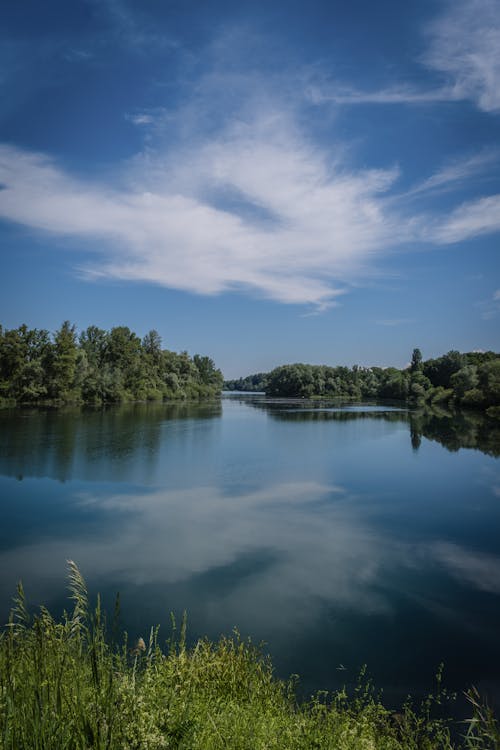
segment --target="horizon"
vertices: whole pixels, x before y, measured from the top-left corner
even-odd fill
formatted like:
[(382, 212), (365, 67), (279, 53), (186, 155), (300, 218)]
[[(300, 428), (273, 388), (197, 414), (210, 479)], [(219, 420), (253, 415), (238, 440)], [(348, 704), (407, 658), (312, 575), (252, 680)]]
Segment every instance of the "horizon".
[(2, 265), (0, 322), (8, 329), (25, 324), (54, 332), (66, 318), (80, 329), (125, 325), (142, 337), (152, 328), (160, 333), (164, 348), (210, 356), (228, 381), (296, 362), (402, 368), (417, 346), (427, 360), (451, 351), (500, 350), (500, 289), (498, 247), (500, 227), (500, 63), (500, 5), (494, 0), (437, 0), (405, 6), (386, 0), (374, 7), (365, 0), (350, 2), (265, 2), (164, 4), (149, 0), (139, 6), (125, 0), (77, 0), (69, 6), (57, 0), (41, 5), (29, 0), (21, 7), (10, 0), (4, 10), (0, 118), (0, 241)]

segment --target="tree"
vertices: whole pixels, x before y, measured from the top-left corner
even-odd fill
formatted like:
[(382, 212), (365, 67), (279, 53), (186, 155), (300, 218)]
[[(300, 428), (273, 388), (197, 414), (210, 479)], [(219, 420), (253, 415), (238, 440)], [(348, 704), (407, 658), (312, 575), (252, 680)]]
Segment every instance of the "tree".
[(201, 382), (206, 385), (220, 385), (222, 380), (222, 375), (220, 370), (216, 369), (214, 361), (209, 356), (202, 356), (195, 354), (193, 358), (193, 361), (198, 371)]
[(423, 371), (425, 376), (428, 377), (431, 383), (434, 387), (441, 386), (448, 389), (450, 385), (451, 376), (467, 364), (467, 357), (454, 349), (441, 357), (429, 360), (424, 363)]
[(500, 405), (500, 358), (481, 365), (478, 371), (479, 384), (480, 388), (484, 394), (488, 405)]
[(193, 358), (186, 352), (178, 353), (161, 350), (161, 338), (155, 330), (150, 331), (141, 342), (140, 338), (126, 326), (117, 326), (110, 333), (95, 326), (89, 326), (77, 339), (75, 326), (66, 320), (51, 338), (46, 330), (30, 329), (25, 325), (10, 331), (0, 326), (0, 400), (14, 401), (20, 403), (33, 403), (50, 400), (61, 402), (110, 403), (131, 400), (159, 400), (163, 398), (203, 398), (219, 395), (224, 379), (211, 358), (197, 355)]
[(312, 365), (299, 364), (285, 365), (277, 368), (270, 373), (268, 381), (268, 386), (267, 390), (268, 394), (273, 396), (308, 397), (314, 394), (314, 387), (313, 370)]
[(161, 355), (161, 346), (162, 342), (161, 338), (159, 334), (156, 330), (152, 329), (145, 335), (142, 341), (142, 346), (144, 351), (148, 354), (155, 357)]
[(411, 373), (409, 387), (409, 395), (411, 400), (418, 402), (424, 400), (428, 392), (431, 388), (431, 384), (428, 378), (419, 370), (418, 370)]
[(412, 354), (412, 358), (410, 368), (410, 370), (412, 373), (420, 371), (423, 369), (422, 356), (421, 352), (419, 348), (415, 348)]
[(119, 326), (111, 329), (108, 339), (106, 352), (107, 376), (108, 381), (112, 384), (113, 400), (126, 401), (136, 399), (142, 399), (146, 397), (148, 384), (143, 365), (141, 354), (141, 339), (126, 326)]
[(44, 398), (47, 393), (46, 371), (51, 348), (49, 336), (47, 330), (30, 329), (24, 324), (17, 329), (0, 331), (0, 397), (12, 398), (20, 402), (31, 402)]
[(66, 401), (74, 400), (79, 394), (73, 392), (75, 382), (76, 366), (78, 355), (76, 340), (76, 329), (69, 321), (65, 321), (55, 335), (50, 366), (50, 395), (54, 398)]
[(383, 398), (398, 400), (406, 400), (409, 392), (409, 384), (407, 372), (403, 372), (394, 368), (389, 368), (383, 372), (383, 379), (380, 386), (378, 395)]
[(466, 392), (477, 387), (479, 381), (477, 373), (477, 367), (474, 365), (467, 365), (453, 374), (450, 379), (450, 384), (454, 391), (458, 399), (462, 399)]
[(106, 331), (97, 327), (92, 325), (80, 334), (79, 341), (80, 348), (85, 351), (89, 365), (92, 367), (100, 367), (104, 359), (107, 347), (108, 335)]

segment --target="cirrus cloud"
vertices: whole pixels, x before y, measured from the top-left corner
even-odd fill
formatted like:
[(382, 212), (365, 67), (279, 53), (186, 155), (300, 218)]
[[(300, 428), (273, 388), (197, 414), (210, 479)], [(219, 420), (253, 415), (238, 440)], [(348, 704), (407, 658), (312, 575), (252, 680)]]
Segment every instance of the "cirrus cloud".
[(470, 100), (482, 111), (492, 113), (500, 112), (500, 8), (498, 0), (457, 0), (445, 3), (443, 11), (425, 30), (426, 48), (418, 61), (430, 70), (439, 74), (441, 80), (437, 85), (417, 88), (404, 82), (400, 82), (373, 90), (364, 90), (337, 82), (322, 84), (312, 83), (308, 90), (310, 100), (316, 104), (331, 103), (339, 105), (430, 105), (442, 102), (459, 102)]
[(313, 147), (282, 115), (270, 114), (251, 124), (236, 123), (213, 139), (192, 147), (189, 152), (164, 156), (157, 154), (141, 167), (131, 165), (127, 183), (117, 187), (87, 183), (68, 174), (47, 157), (6, 146), (0, 149), (0, 217), (61, 236), (91, 239), (103, 256), (80, 271), (93, 279), (100, 276), (157, 283), (167, 287), (203, 294), (245, 289), (285, 303), (309, 303), (322, 307), (331, 305), (343, 291), (343, 285), (361, 273), (380, 248), (394, 243), (395, 229), (400, 240), (403, 228), (384, 206), (384, 194), (398, 177), (395, 169), (349, 172), (338, 165), (329, 165), (328, 155)]
[[(296, 125), (289, 111), (263, 111), (254, 121), (234, 120), (210, 138), (195, 140), (176, 150), (150, 150), (121, 169), (121, 179), (112, 186), (102, 181), (90, 183), (69, 174), (50, 158), (5, 145), (0, 148), (0, 217), (34, 229), (67, 238), (75, 238), (95, 252), (95, 259), (77, 270), (88, 279), (107, 278), (153, 283), (194, 293), (209, 295), (242, 290), (284, 303), (309, 304), (320, 310), (335, 304), (346, 289), (376, 271), (376, 262), (389, 252), (401, 251), (416, 241), (446, 245), (489, 232), (500, 231), (500, 196), (495, 195), (468, 202), (443, 215), (412, 212), (411, 191), (398, 195), (394, 190), (399, 173), (397, 168), (353, 170), (331, 151), (314, 146)], [(412, 191), (416, 198), (434, 187), (457, 183), (457, 171), (465, 175), (483, 159), (479, 156), (463, 166), (444, 169)]]
[(497, 0), (460, 0), (448, 4), (445, 12), (431, 24), (428, 30), (431, 42), (423, 60), (426, 64), (447, 76), (450, 82), (449, 99), (472, 99), (481, 110), (488, 112), (500, 112), (500, 106), (500, 10), (500, 6)]

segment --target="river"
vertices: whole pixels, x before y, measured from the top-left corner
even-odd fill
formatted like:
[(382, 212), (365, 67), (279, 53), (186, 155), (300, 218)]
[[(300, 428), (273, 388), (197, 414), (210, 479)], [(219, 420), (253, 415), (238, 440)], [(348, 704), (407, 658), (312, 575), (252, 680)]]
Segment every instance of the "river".
[(266, 400), (263, 396), (231, 396), (210, 404), (134, 404), (106, 409), (8, 410), (0, 411), (0, 612), (5, 623), (17, 580), (21, 578), (33, 607), (42, 602), (56, 613), (70, 606), (66, 598), (66, 559), (76, 560), (94, 596), (99, 590), (110, 610), (117, 590), (121, 593), (122, 623), (132, 637), (148, 635), (150, 626), (161, 622), (163, 638), (169, 637), (171, 610), (179, 617), (186, 609), (190, 639), (205, 635), (214, 638), (237, 627), (243, 636), (265, 643), (280, 676), (299, 673), (303, 693), (354, 683), (363, 664), (391, 703), (430, 689), (439, 663), (445, 663), (445, 683), (455, 690), (474, 684), (498, 700), (500, 689), (500, 424), (476, 415), (413, 413), (397, 406), (351, 405)]

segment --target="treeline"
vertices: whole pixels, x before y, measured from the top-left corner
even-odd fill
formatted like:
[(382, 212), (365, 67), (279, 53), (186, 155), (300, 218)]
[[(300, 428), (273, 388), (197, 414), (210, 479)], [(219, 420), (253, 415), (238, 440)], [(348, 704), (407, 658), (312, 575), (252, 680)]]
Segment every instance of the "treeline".
[(223, 381), (222, 373), (215, 366), (211, 358), (199, 355), (189, 356), (187, 352), (176, 353), (162, 348), (161, 338), (154, 329), (141, 338), (125, 326), (114, 327), (109, 332), (92, 325), (78, 334), (75, 326), (67, 321), (52, 335), (45, 329), (30, 329), (25, 325), (9, 330), (0, 327), (0, 404), (51, 404), (82, 403), (95, 405), (133, 401), (207, 398), (219, 395)]
[[(381, 399), (404, 401), (411, 404), (440, 403), (485, 410), (489, 409), (492, 414), (500, 412), (500, 355), (491, 351), (482, 353), (475, 352), (463, 354), (457, 351), (451, 351), (441, 357), (423, 361), (420, 349), (414, 349), (410, 367), (405, 369), (355, 366), (351, 368), (343, 366), (333, 367), (323, 365), (295, 364), (280, 366), (264, 376), (266, 394), (270, 396), (306, 398), (320, 397), (329, 398), (344, 398), (354, 400)], [(250, 377), (237, 382), (243, 385)]]
[(249, 376), (231, 380), (224, 381), (224, 389), (231, 391), (258, 392), (266, 391), (267, 385), (268, 373), (256, 373)]

